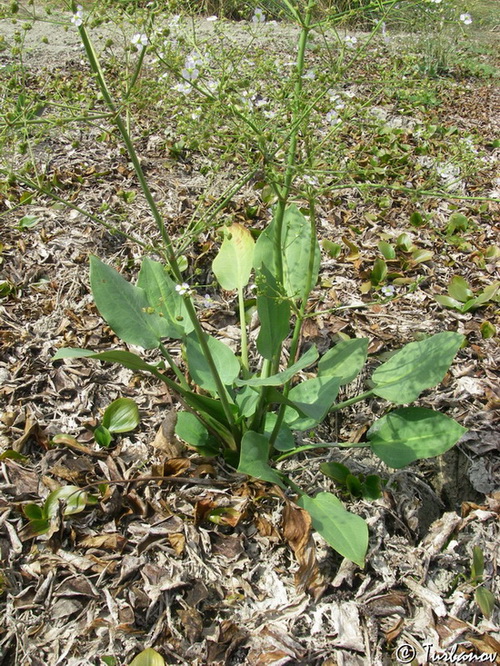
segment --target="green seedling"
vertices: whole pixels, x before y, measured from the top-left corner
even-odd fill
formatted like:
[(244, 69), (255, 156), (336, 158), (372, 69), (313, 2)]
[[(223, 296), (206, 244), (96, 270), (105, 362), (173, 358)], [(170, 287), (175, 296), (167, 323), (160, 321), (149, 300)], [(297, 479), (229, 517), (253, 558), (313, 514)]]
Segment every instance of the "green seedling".
[(66, 516), (73, 515), (82, 512), (88, 504), (95, 504), (98, 498), (76, 487), (78, 486), (63, 486), (50, 493), (42, 506), (33, 503), (27, 504), (22, 508), (25, 515), (29, 520), (29, 530), (32, 535), (39, 535), (44, 534), (50, 531), (52, 525), (57, 519), (59, 515)]
[(109, 447), (115, 434), (127, 432), (134, 430), (140, 424), (140, 417), (138, 407), (134, 400), (127, 398), (118, 398), (107, 407), (103, 415), (102, 422), (93, 431), (96, 442), (104, 447)]
[(377, 475), (352, 474), (348, 467), (340, 463), (332, 462), (330, 463), (324, 463), (320, 465), (320, 470), (328, 477), (334, 480), (336, 484), (356, 498), (361, 498), (369, 500), (375, 500), (380, 498), (382, 494), (383, 482), (381, 478)]
[[(474, 293), (467, 281), (460, 276), (454, 276), (451, 280), (448, 289), (448, 295), (438, 295), (434, 297), (439, 304), (445, 307), (457, 310), (463, 314), (470, 311), (473, 311), (479, 308), (488, 306), (491, 303), (498, 303), (500, 300), (500, 282), (495, 282), (481, 291), (477, 291)], [(488, 334), (492, 329), (486, 328), (484, 337), (491, 337)]]
[(165, 662), (162, 656), (155, 650), (151, 648), (147, 648), (139, 654), (130, 662), (129, 666), (165, 666)]
[(484, 555), (482, 549), (476, 545), (473, 549), (473, 556), (471, 568), (470, 582), (479, 586), (475, 590), (474, 597), (476, 602), (484, 616), (488, 619), (491, 617), (495, 605), (496, 599), (492, 592), (482, 584), (484, 580)]

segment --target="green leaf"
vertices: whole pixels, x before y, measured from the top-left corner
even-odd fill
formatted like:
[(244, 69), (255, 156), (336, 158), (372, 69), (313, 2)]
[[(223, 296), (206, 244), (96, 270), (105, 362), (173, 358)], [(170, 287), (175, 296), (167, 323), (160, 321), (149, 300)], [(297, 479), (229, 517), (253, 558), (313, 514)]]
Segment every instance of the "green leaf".
[[(247, 386), (242, 389), (235, 391), (234, 401), (238, 407), (238, 411), (240, 416), (247, 418), (251, 417), (254, 413), (260, 398), (259, 392), (252, 388)], [(240, 380), (235, 380), (235, 384), (238, 385)]]
[(358, 498), (362, 496), (362, 483), (358, 477), (350, 473), (346, 478), (345, 483), (347, 489), (352, 496)]
[(241, 443), (240, 461), (238, 468), (238, 472), (275, 484), (284, 489), (286, 488), (277, 472), (270, 467), (268, 463), (269, 449), (269, 442), (267, 436), (251, 431), (247, 431), (243, 437)]
[(127, 343), (137, 345), (147, 349), (153, 349), (158, 347), (161, 339), (168, 336), (171, 326), (162, 318), (158, 315), (150, 305), (144, 290), (127, 282), (115, 269), (100, 261), (96, 256), (91, 256), (90, 263), (90, 279), (94, 300), (101, 315), (117, 335)]
[(102, 425), (108, 429), (112, 433), (119, 433), (131, 431), (139, 425), (140, 421), (139, 408), (133, 399), (123, 397), (115, 400), (105, 410), (102, 421)]
[(338, 258), (342, 251), (342, 246), (327, 239), (323, 239), (321, 242), (321, 246), (326, 253), (332, 258)]
[(76, 486), (68, 485), (70, 486), (63, 486), (52, 492), (48, 496), (44, 504), (44, 512), (48, 519), (54, 518), (58, 514), (60, 502), (64, 502), (64, 508), (63, 515), (70, 515), (78, 513), (84, 510), (87, 503), (87, 493)]
[(43, 508), (33, 503), (24, 505), (23, 510), (24, 513), (27, 518), (32, 521), (35, 520), (42, 520), (46, 518), (44, 513)]
[(446, 307), (462, 311), (463, 304), (448, 296), (444, 295), (437, 295), (433, 297), (438, 303), (444, 307)]
[(398, 404), (409, 403), (417, 399), (422, 391), (441, 382), (452, 362), (454, 357), (464, 340), (464, 335), (452, 332), (441, 332), (421, 341), (409, 343), (387, 361), (376, 369), (372, 376), (374, 386), (372, 390), (374, 394)]
[(486, 320), (481, 323), (480, 328), (481, 335), (483, 339), (488, 339), (494, 337), (496, 334), (496, 328), (494, 324)]
[(60, 348), (52, 358), (53, 361), (65, 358), (88, 358), (113, 363), (117, 363), (129, 369), (136, 371), (140, 370), (154, 372), (157, 370), (154, 366), (145, 362), (137, 355), (131, 352), (120, 350), (112, 350), (97, 353), (90, 350), (75, 348)]
[(371, 500), (375, 500), (379, 499), (382, 495), (382, 486), (380, 477), (377, 475), (367, 475), (362, 485), (362, 496), (367, 499)]
[(151, 648), (147, 648), (135, 657), (129, 665), (130, 666), (165, 666), (165, 662), (162, 656), (155, 650)]
[(314, 528), (327, 542), (330, 546), (344, 557), (363, 567), (368, 544), (368, 529), (364, 520), (360, 517), (347, 511), (338, 498), (328, 492), (320, 492), (313, 498), (302, 494), (297, 503), (309, 513), (312, 519), (312, 524)]
[[(308, 275), (309, 257), (312, 246), (314, 253), (311, 287), (315, 285), (318, 277), (321, 255), (319, 245), (315, 235), (311, 236), (311, 225), (295, 205), (290, 205), (284, 213), (281, 242), (285, 293), (291, 298), (301, 298), (305, 296), (305, 290), (309, 282)], [(254, 266), (258, 271), (263, 266), (267, 267), (274, 276), (278, 275), (276, 258), (275, 237), (277, 227), (275, 217), (268, 227), (261, 233), (255, 247)]]
[(357, 376), (363, 367), (367, 357), (369, 340), (366, 338), (354, 338), (354, 339), (342, 341), (337, 344), (324, 355), (320, 360), (318, 364), (318, 376), (334, 376), (339, 378), (341, 386), (350, 382)]
[(412, 226), (419, 227), (424, 225), (425, 221), (421, 214), (417, 211), (415, 211), (411, 214), (410, 219), (410, 223)]
[(471, 569), (471, 580), (477, 582), (481, 582), (483, 577), (484, 569), (484, 555), (482, 549), (478, 546), (474, 546), (473, 551), (473, 559)]
[(469, 299), (473, 298), (474, 295), (467, 282), (465, 279), (459, 276), (454, 276), (451, 280), (448, 288), (448, 292), (450, 296), (457, 301), (464, 303)]
[[(187, 361), (190, 374), (194, 382), (200, 387), (208, 391), (216, 393), (218, 389), (202, 347), (196, 334), (193, 332), (185, 337), (186, 353)], [(240, 364), (230, 347), (219, 340), (207, 334), (203, 334), (207, 343), (215, 365), (222, 382), (226, 386), (231, 386), (239, 373), (240, 369)]]
[(406, 252), (410, 252), (414, 246), (409, 235), (407, 233), (403, 233), (398, 236), (396, 241), (397, 247), (401, 249), (402, 251)]
[[(274, 448), (278, 451), (284, 452), (293, 450), (295, 446), (295, 439), (291, 430), (285, 423), (282, 423), (276, 439), (274, 443)], [(264, 426), (265, 435), (270, 437), (274, 429), (274, 427), (277, 421), (277, 415), (271, 411), (266, 415), (265, 428)]]
[(481, 586), (476, 589), (475, 594), (475, 600), (480, 609), (484, 616), (488, 619), (490, 618), (493, 612), (496, 600), (496, 598), (491, 591), (484, 587)]
[(450, 217), (446, 228), (446, 232), (449, 236), (453, 234), (457, 231), (467, 231), (469, 226), (469, 222), (468, 218), (464, 215), (460, 213), (453, 213)]
[(396, 259), (396, 252), (393, 246), (389, 243), (385, 241), (380, 241), (378, 244), (378, 248), (381, 253), (386, 260), (390, 261)]
[(432, 251), (423, 249), (414, 249), (411, 257), (414, 263), (423, 263), (429, 261), (433, 258), (434, 253)]
[(49, 531), (50, 527), (50, 522), (47, 518), (38, 519), (30, 520), (29, 525), (29, 533), (31, 536), (44, 534)]
[(259, 352), (266, 360), (273, 360), (278, 351), (283, 340), (288, 336), (290, 329), (290, 303), (283, 297), (274, 275), (263, 265), (257, 272), (256, 278), (258, 287), (257, 308), (261, 326), (256, 343)]
[(253, 264), (253, 257), (255, 244), (253, 239), (249, 230), (240, 224), (236, 223), (225, 230), (225, 237), (218, 254), (212, 265), (212, 269), (219, 283), (222, 288), (229, 291), (236, 290), (242, 290), (249, 282)]
[(420, 459), (433, 457), (442, 454), (453, 446), (467, 430), (452, 419), (438, 412), (428, 409), (416, 407), (410, 407), (394, 410), (374, 423), (367, 433), (367, 437), (374, 453), (389, 466), (393, 468), (400, 468)]
[(374, 267), (370, 274), (370, 279), (373, 285), (377, 285), (385, 280), (387, 273), (387, 265), (383, 258), (377, 258), (374, 263)]
[(323, 474), (332, 479), (338, 484), (345, 485), (347, 477), (351, 473), (348, 467), (340, 463), (334, 462), (330, 462), (328, 463), (323, 463), (320, 465), (320, 469)]
[(189, 317), (185, 304), (184, 299), (175, 289), (176, 285), (163, 265), (146, 257), (142, 263), (137, 282), (137, 287), (144, 290), (148, 302), (149, 308), (153, 308), (154, 312), (162, 318), (164, 327), (163, 336), (175, 339), (179, 339), (193, 330), (193, 325)]
[(113, 438), (111, 433), (106, 427), (101, 424), (95, 428), (93, 432), (96, 442), (101, 446), (106, 448), (110, 446)]
[(495, 282), (485, 288), (475, 299), (475, 303), (474, 307), (477, 308), (490, 301), (497, 302), (499, 297), (498, 296), (500, 289), (500, 282)]
[(208, 431), (195, 415), (189, 412), (183, 411), (178, 413), (175, 429), (175, 434), (186, 443), (198, 449), (198, 452), (204, 455), (213, 455), (217, 453), (219, 448), (215, 439)]
[(289, 425), (292, 430), (305, 430), (309, 428), (313, 428), (323, 420), (336, 399), (340, 385), (339, 377), (317, 377), (312, 379), (304, 381), (295, 387), (289, 392), (288, 399), (304, 413), (305, 413), (307, 418), (300, 417), (294, 409), (287, 407), (284, 418), (285, 422)]
[(39, 222), (41, 218), (34, 216), (30, 215), (26, 215), (20, 219), (19, 223), (17, 227), (20, 230), (28, 229), (32, 228)]
[(283, 371), (266, 378), (257, 377), (245, 380), (236, 379), (235, 384), (238, 386), (250, 386), (254, 387), (261, 386), (277, 386), (285, 384), (289, 380), (299, 371), (313, 364), (318, 357), (318, 353), (316, 347), (313, 345), (310, 349), (305, 352), (299, 360)]

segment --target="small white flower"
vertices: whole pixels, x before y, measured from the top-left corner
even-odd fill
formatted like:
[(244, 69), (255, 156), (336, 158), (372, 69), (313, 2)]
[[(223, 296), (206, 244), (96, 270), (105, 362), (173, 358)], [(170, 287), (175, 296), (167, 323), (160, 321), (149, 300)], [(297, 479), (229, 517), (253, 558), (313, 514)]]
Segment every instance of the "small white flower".
[(435, 4), (439, 4), (443, 1), (441, 0), (429, 0), (431, 3)]
[(133, 35), (131, 39), (131, 43), (136, 46), (142, 45), (143, 46), (147, 46), (149, 42), (148, 39), (147, 35), (143, 33), (137, 33)]
[(325, 117), (328, 123), (333, 124), (331, 125), (336, 125), (342, 122), (341, 119), (338, 114), (335, 110), (332, 110), (327, 113)]
[(255, 23), (264, 23), (266, 19), (265, 14), (264, 14), (262, 9), (260, 8), (256, 8), (252, 17), (252, 22)]
[(354, 48), (356, 46), (357, 42), (358, 41), (356, 37), (347, 35), (344, 40), (345, 45), (350, 48)]
[(182, 296), (191, 295), (192, 291), (190, 287), (187, 283), (181, 283), (183, 284), (178, 284), (175, 286), (175, 290), (176, 290), (178, 294)]
[(77, 10), (73, 15), (71, 19), (71, 22), (77, 27), (81, 26), (83, 23), (83, 9), (82, 5), (77, 5)]
[(195, 67), (188, 67), (181, 70), (181, 75), (185, 80), (190, 81), (195, 81), (199, 76), (199, 70)]
[(209, 80), (205, 83), (207, 90), (211, 93), (215, 93), (217, 90), (219, 86), (219, 82), (214, 80)]
[(472, 22), (472, 18), (470, 14), (468, 13), (464, 13), (460, 15), (460, 21), (461, 21), (466, 25), (470, 25)]
[(388, 286), (383, 286), (381, 289), (381, 293), (386, 297), (392, 297), (395, 293), (395, 287), (391, 285), (386, 285)]
[(174, 90), (183, 94), (189, 94), (192, 90), (192, 85), (187, 82), (180, 82), (173, 86)]
[(218, 19), (219, 18), (215, 15), (213, 15), (206, 18), (206, 21), (213, 22), (217, 21)]

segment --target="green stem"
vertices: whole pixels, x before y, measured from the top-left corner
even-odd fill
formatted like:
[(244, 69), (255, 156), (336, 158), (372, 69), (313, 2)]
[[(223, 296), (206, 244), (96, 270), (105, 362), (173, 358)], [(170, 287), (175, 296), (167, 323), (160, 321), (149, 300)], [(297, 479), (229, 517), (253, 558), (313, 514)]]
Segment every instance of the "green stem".
[(243, 367), (245, 371), (249, 371), (248, 347), (247, 332), (245, 314), (245, 310), (243, 289), (239, 287), (238, 292), (238, 300), (239, 314), (241, 337), (241, 362)]
[(179, 382), (182, 387), (186, 390), (191, 390), (184, 376), (167, 349), (161, 342), (159, 348), (163, 356), (164, 356)]
[(292, 127), (283, 183), (278, 202), (275, 218), (275, 258), (277, 270), (277, 280), (283, 285), (284, 279), (282, 248), (283, 221), (295, 172), (296, 153), (300, 126), (299, 119), (302, 109), (302, 94), (305, 53), (312, 15), (312, 11), (315, 3), (309, 2), (305, 12), (304, 20), (301, 25), (301, 31), (298, 46), (296, 66), (296, 79), (292, 104)]
[(373, 395), (373, 391), (369, 390), (357, 396), (342, 402), (336, 404), (329, 410), (330, 414), (332, 412), (338, 411), (344, 408), (361, 401), (367, 399)]

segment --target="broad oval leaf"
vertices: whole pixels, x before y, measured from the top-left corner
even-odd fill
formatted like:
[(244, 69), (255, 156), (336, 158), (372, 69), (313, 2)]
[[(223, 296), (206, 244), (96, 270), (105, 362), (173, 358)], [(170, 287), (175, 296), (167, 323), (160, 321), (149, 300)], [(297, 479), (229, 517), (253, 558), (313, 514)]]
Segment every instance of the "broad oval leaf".
[(236, 223), (225, 230), (225, 237), (218, 253), (212, 265), (212, 269), (218, 281), (222, 288), (229, 291), (236, 290), (241, 290), (248, 284), (253, 266), (253, 258), (255, 243), (249, 230), (240, 224)]
[[(276, 439), (274, 443), (274, 449), (281, 452), (292, 451), (295, 447), (295, 439), (291, 430), (285, 423), (282, 423)], [(272, 412), (267, 412), (264, 430), (266, 436), (270, 437), (277, 421), (277, 414)]]
[(472, 298), (474, 295), (469, 285), (465, 279), (460, 276), (454, 276), (451, 280), (448, 288), (448, 292), (451, 298), (463, 303)]
[(150, 308), (162, 318), (164, 337), (178, 339), (193, 330), (193, 325), (187, 311), (183, 297), (176, 291), (174, 282), (163, 265), (146, 257), (142, 263), (136, 286), (144, 290)]
[[(216, 393), (218, 389), (203, 349), (195, 333), (194, 332), (185, 337), (186, 354), (189, 371), (192, 378), (198, 386), (208, 391)], [(239, 373), (240, 369), (240, 363), (230, 347), (214, 337), (204, 334), (209, 349), (222, 382), (226, 386), (232, 385)]]
[(78, 513), (84, 510), (87, 503), (87, 493), (76, 486), (70, 485), (68, 486), (63, 486), (52, 492), (48, 496), (44, 504), (44, 512), (48, 519), (55, 517), (58, 513), (60, 501), (65, 503), (63, 515), (70, 515)]
[(106, 427), (101, 424), (94, 429), (93, 433), (95, 441), (102, 447), (109, 447), (112, 441), (112, 435), (110, 431)]
[[(290, 205), (284, 213), (280, 251), (282, 255), (285, 293), (291, 298), (303, 298), (309, 282), (308, 269), (310, 262), (311, 248), (314, 252), (310, 287), (314, 287), (318, 278), (321, 255), (319, 244), (315, 235), (312, 236), (311, 225), (295, 205)], [(274, 217), (270, 224), (260, 235), (255, 247), (254, 266), (258, 271), (263, 266), (268, 267), (273, 274), (277, 276), (276, 249), (276, 221)]]
[(436, 456), (445, 452), (455, 444), (467, 430), (459, 424), (445, 415), (430, 409), (415, 407), (408, 407), (394, 410), (374, 423), (367, 433), (367, 437), (374, 453), (389, 466), (393, 468), (401, 468), (417, 460)]
[(320, 492), (313, 498), (303, 494), (296, 503), (310, 513), (314, 529), (327, 541), (330, 546), (344, 557), (363, 567), (368, 545), (368, 528), (364, 520), (359, 516), (348, 512), (338, 498), (328, 492)]
[(273, 360), (283, 341), (288, 335), (290, 330), (290, 304), (284, 297), (273, 274), (263, 265), (257, 272), (257, 283), (259, 291), (257, 297), (257, 308), (261, 325), (256, 344), (259, 352), (266, 360)]
[(493, 612), (496, 601), (495, 595), (489, 590), (483, 586), (481, 586), (476, 589), (474, 597), (476, 602), (484, 616), (488, 619), (490, 618)]
[(175, 427), (175, 433), (178, 437), (191, 446), (195, 447), (201, 455), (216, 455), (219, 451), (218, 443), (196, 416), (192, 412), (180, 411), (177, 416), (177, 421)]
[(437, 295), (433, 297), (438, 303), (444, 307), (446, 307), (462, 311), (463, 305), (461, 302), (457, 301), (449, 296), (445, 295)]
[(112, 433), (119, 433), (131, 431), (139, 425), (140, 421), (139, 410), (137, 405), (134, 400), (130, 398), (123, 397), (115, 400), (105, 410), (102, 421), (102, 425)]
[(287, 424), (293, 430), (304, 430), (314, 427), (322, 421), (332, 406), (337, 396), (340, 385), (339, 377), (318, 377), (304, 381), (295, 387), (289, 392), (288, 399), (302, 411), (307, 416), (303, 419), (292, 407), (286, 407), (284, 419)]
[(165, 666), (165, 662), (162, 656), (155, 650), (151, 648), (147, 648), (139, 654), (130, 662), (129, 666)]
[(238, 467), (238, 472), (275, 484), (284, 489), (286, 488), (277, 472), (268, 465), (269, 443), (268, 439), (265, 435), (252, 431), (247, 431), (243, 437), (241, 442), (240, 459)]
[(90, 280), (93, 296), (98, 310), (107, 323), (120, 338), (130, 344), (134, 344), (147, 349), (157, 348), (162, 338), (168, 337), (170, 330), (168, 323), (151, 308), (144, 290), (128, 282), (115, 269), (101, 261), (96, 256), (91, 256), (90, 263)]
[(334, 376), (338, 378), (341, 386), (352, 381), (359, 373), (363, 367), (367, 357), (369, 340), (366, 338), (354, 338), (354, 339), (342, 341), (337, 344), (325, 354), (320, 360), (318, 364), (318, 376)]
[(421, 341), (409, 343), (387, 361), (376, 369), (371, 378), (374, 385), (372, 389), (374, 394), (398, 404), (409, 403), (417, 399), (422, 391), (441, 382), (464, 339), (463, 335), (452, 332), (441, 332)]

